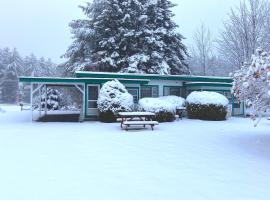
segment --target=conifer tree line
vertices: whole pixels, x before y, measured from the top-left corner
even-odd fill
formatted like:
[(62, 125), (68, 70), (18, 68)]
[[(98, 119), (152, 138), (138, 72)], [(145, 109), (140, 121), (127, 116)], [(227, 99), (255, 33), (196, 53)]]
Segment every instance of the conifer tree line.
[(9, 103), (17, 103), (19, 90), (18, 79), (19, 76), (57, 76), (59, 73), (58, 69), (54, 63), (49, 59), (42, 58), (38, 58), (33, 54), (29, 55), (31, 56), (22, 57), (16, 49), (2, 48), (4, 49), (0, 49), (0, 102)]
[(183, 42), (184, 37), (178, 32), (178, 26), (173, 20), (173, 14), (172, 9), (175, 5), (169, 0), (93, 0), (92, 2), (80, 7), (85, 15), (85, 19), (74, 20), (70, 24), (74, 41), (70, 46), (64, 56), (68, 61), (64, 66), (67, 71), (73, 72), (77, 70), (94, 70), (110, 72), (139, 73), (158, 74), (189, 74), (190, 72), (185, 60), (187, 57), (187, 50)]

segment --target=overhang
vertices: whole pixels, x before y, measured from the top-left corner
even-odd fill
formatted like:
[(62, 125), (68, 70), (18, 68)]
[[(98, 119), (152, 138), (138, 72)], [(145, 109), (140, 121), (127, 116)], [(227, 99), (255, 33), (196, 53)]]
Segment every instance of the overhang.
[[(20, 77), (19, 80), (19, 82), (29, 83), (40, 84), (47, 84), (54, 85), (52, 84), (59, 85), (64, 85), (83, 84), (101, 84), (114, 79), (115, 78), (67, 78), (43, 77)], [(129, 79), (120, 78), (116, 79), (118, 80), (122, 83), (133, 84), (146, 84), (151, 80), (143, 79)]]
[(137, 74), (119, 73), (115, 73), (97, 72), (77, 71), (76, 73), (76, 77), (79, 78), (104, 78), (119, 79), (123, 78), (124, 79), (137, 79), (146, 80), (144, 79), (153, 80), (174, 80), (186, 82), (212, 82), (231, 83), (233, 82), (232, 78), (228, 77), (223, 77), (203, 76), (182, 75), (167, 75), (147, 74)]

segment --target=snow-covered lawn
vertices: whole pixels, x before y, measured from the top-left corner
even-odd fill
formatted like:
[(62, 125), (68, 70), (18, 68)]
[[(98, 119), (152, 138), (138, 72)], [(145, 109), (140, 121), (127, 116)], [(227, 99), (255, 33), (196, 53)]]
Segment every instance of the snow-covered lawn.
[(263, 120), (256, 129), (250, 119), (232, 118), (224, 122), (210, 122), (184, 119), (170, 123), (161, 124), (154, 130), (120, 131), (120, 124), (104, 124), (97, 122), (71, 123), (31, 123), (29, 111), (20, 112), (19, 107), (9, 106), (1, 106), (6, 112), (0, 114), (0, 200), (7, 200), (144, 200), (224, 200), (269, 200), (270, 194), (270, 121)]

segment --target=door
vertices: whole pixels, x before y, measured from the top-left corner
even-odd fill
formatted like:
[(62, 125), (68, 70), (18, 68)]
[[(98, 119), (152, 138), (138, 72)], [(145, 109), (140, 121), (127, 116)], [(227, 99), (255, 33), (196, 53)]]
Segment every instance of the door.
[(90, 116), (97, 116), (98, 114), (97, 103), (99, 94), (100, 86), (101, 85), (88, 85), (88, 96), (87, 107), (88, 107), (87, 111), (87, 115)]
[(128, 92), (133, 96), (134, 102), (134, 103), (138, 103), (139, 99), (139, 88), (127, 87)]

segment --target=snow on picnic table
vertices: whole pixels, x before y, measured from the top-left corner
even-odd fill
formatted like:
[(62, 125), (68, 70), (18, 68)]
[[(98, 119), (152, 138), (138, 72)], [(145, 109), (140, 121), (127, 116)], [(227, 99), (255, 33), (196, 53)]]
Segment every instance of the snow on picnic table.
[(13, 107), (1, 106), (6, 112), (0, 114), (0, 200), (7, 200), (62, 200), (87, 200), (91, 199), (106, 200), (140, 200), (144, 199), (151, 200), (177, 200), (181, 199), (208, 200), (268, 200), (270, 195), (269, 187), (270, 183), (270, 122), (265, 118), (256, 129), (249, 119), (232, 118), (224, 122), (211, 122), (185, 119), (169, 123), (163, 123), (153, 131), (149, 130), (121, 131), (120, 124), (105, 124), (97, 122), (71, 123), (31, 123), (29, 111), (20, 112)]

